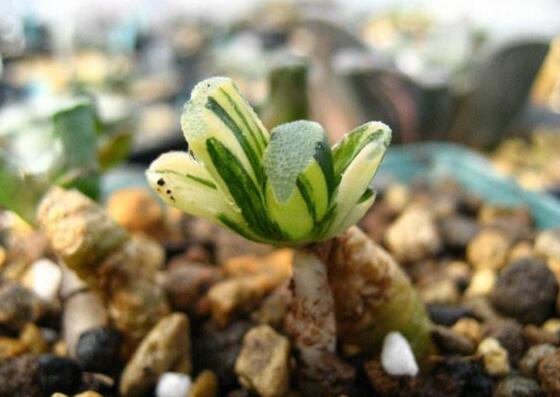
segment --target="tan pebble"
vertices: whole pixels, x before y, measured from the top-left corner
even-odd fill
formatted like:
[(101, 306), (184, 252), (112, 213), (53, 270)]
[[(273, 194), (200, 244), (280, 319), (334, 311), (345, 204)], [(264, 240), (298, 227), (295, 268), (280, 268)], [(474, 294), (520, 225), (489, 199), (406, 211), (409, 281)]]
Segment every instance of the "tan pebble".
[(533, 255), (534, 253), (533, 247), (531, 243), (527, 241), (521, 241), (514, 245), (511, 249), (508, 256), (508, 262), (511, 262), (517, 259)]
[(560, 260), (560, 230), (556, 229), (557, 230), (544, 230), (538, 234), (535, 240), (535, 251), (539, 254), (545, 256), (549, 258), (555, 258)]
[(210, 310), (214, 321), (218, 324), (224, 326), (229, 320), (234, 313), (243, 310), (248, 310), (258, 303), (266, 293), (255, 281), (255, 278), (260, 276), (248, 276), (220, 281), (213, 285), (209, 290), (206, 296), (210, 305)]
[(55, 393), (50, 396), (52, 397), (68, 397), (68, 396), (62, 393)]
[(273, 327), (279, 327), (283, 324), (293, 298), (292, 293), (289, 287), (289, 282), (287, 281), (269, 294), (263, 301), (259, 308), (251, 313), (251, 319), (258, 323), (267, 324)]
[(409, 262), (413, 262), (430, 256), (438, 252), (442, 244), (439, 234), (432, 215), (429, 210), (419, 206), (411, 206), (405, 210), (397, 220), (390, 225), (385, 235), (385, 240), (389, 249), (398, 261)]
[(209, 290), (207, 295), (213, 320), (221, 325), (225, 325), (234, 312), (250, 309), (259, 303), (262, 298), (268, 293), (291, 277), (291, 262), (293, 251), (288, 249), (276, 250), (268, 255), (260, 257), (245, 256), (227, 261), (224, 266), (224, 272), (232, 277), (216, 283)]
[(401, 213), (410, 201), (411, 197), (410, 191), (406, 185), (396, 183), (390, 186), (385, 193), (384, 197), (384, 201), (390, 209), (396, 213)]
[(551, 333), (555, 333), (555, 334), (560, 332), (560, 318), (552, 318), (544, 322), (541, 328), (546, 331)]
[(77, 394), (73, 397), (104, 397), (98, 393), (94, 391), (86, 391), (79, 394)]
[(478, 296), (470, 297), (466, 297), (462, 303), (463, 307), (471, 312), (473, 316), (479, 319), (483, 322), (490, 321), (494, 321), (498, 318), (498, 314), (497, 314), (486, 296)]
[(471, 297), (485, 295), (489, 294), (492, 290), (496, 281), (497, 277), (496, 272), (492, 269), (488, 268), (475, 271), (473, 275), (470, 283), (465, 293), (465, 297)]
[(503, 267), (507, 261), (510, 245), (510, 240), (502, 233), (496, 230), (488, 229), (479, 233), (476, 237), (471, 240), (467, 246), (466, 255), (468, 262), (477, 269), (490, 269), (497, 270)]
[(287, 338), (279, 334), (267, 325), (262, 325), (249, 330), (243, 340), (243, 344), (240, 352), (235, 364), (235, 371), (242, 385), (264, 397), (278, 397), (283, 396), (288, 392), (289, 384), (289, 363), (290, 345)]
[(479, 343), (482, 337), (482, 329), (481, 325), (477, 320), (470, 318), (461, 318), (453, 325), (452, 329), (456, 332), (468, 338), (475, 343)]
[(163, 225), (163, 211), (161, 206), (156, 199), (148, 190), (141, 188), (130, 188), (120, 190), (112, 194), (107, 203), (107, 210), (109, 214), (115, 221), (128, 230), (134, 233), (143, 232), (147, 234), (153, 235), (159, 231)]
[(227, 276), (236, 277), (267, 273), (271, 273), (280, 277), (289, 276), (291, 273), (291, 268), (293, 253), (293, 249), (277, 249), (266, 255), (262, 256), (247, 255), (230, 258), (223, 264), (222, 269)]
[(61, 357), (65, 357), (68, 356), (68, 349), (67, 345), (64, 340), (59, 340), (53, 345), (52, 349), (52, 353), (57, 356)]
[(499, 377), (507, 375), (510, 371), (509, 359), (507, 350), (503, 348), (495, 338), (487, 337), (478, 345), (477, 353), (483, 356), (483, 361), (486, 372), (490, 375)]
[(557, 281), (560, 283), (560, 260), (559, 258), (549, 257), (546, 262), (546, 263), (548, 267), (552, 272), (555, 276)]
[(2, 360), (19, 356), (27, 352), (28, 350), (27, 346), (19, 340), (7, 337), (0, 337), (0, 361)]
[(458, 303), (460, 296), (459, 291), (454, 281), (449, 279), (441, 279), (443, 280), (438, 280), (429, 284), (420, 290), (420, 297), (425, 304), (454, 304)]
[(120, 393), (125, 397), (134, 397), (143, 395), (155, 385), (160, 375), (166, 372), (177, 372), (181, 369), (183, 373), (190, 373), (191, 367), (191, 349), (189, 333), (189, 319), (182, 313), (173, 313), (161, 319), (145, 337), (124, 369), (121, 380)]
[(44, 353), (48, 351), (48, 345), (44, 339), (40, 329), (33, 323), (28, 323), (23, 329), (21, 333), (19, 338), (22, 343), (27, 346), (28, 350), (32, 353), (39, 354)]
[(198, 375), (192, 385), (187, 397), (216, 397), (218, 394), (219, 386), (218, 379), (214, 372), (210, 370), (204, 370)]
[(448, 277), (457, 283), (461, 283), (470, 281), (471, 275), (471, 268), (466, 262), (458, 261), (454, 261), (449, 263), (445, 267), (445, 272)]

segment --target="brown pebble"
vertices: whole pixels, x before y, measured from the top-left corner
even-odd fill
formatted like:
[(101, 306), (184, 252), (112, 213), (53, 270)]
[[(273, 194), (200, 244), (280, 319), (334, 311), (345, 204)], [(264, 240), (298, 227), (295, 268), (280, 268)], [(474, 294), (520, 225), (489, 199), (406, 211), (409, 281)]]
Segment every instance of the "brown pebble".
[(443, 326), (434, 326), (432, 330), (432, 338), (440, 353), (445, 354), (454, 354), (469, 355), (473, 353), (475, 349), (475, 346), (474, 342), (465, 336), (455, 332), (451, 329)]
[(214, 372), (210, 370), (204, 370), (197, 376), (192, 385), (192, 386), (187, 395), (187, 397), (216, 397), (218, 394), (219, 386), (218, 379)]
[(540, 345), (536, 345), (529, 348), (519, 362), (519, 369), (522, 374), (527, 377), (532, 378), (536, 378), (537, 374), (537, 368), (540, 361), (545, 357), (551, 354), (554, 354), (556, 350), (555, 346), (548, 344), (544, 344)]
[(523, 327), (523, 334), (525, 341), (528, 346), (531, 346), (543, 344), (547, 344), (556, 345), (560, 344), (560, 336), (554, 333), (549, 332), (535, 325), (530, 324)]
[(0, 336), (0, 361), (20, 356), (27, 352), (28, 348), (26, 344), (19, 340), (7, 337)]
[(512, 362), (516, 362), (522, 355), (525, 350), (525, 347), (523, 335), (523, 329), (521, 325), (515, 321), (510, 319), (501, 319), (486, 323), (483, 328), (483, 336), (494, 338), (499, 342), (501, 346), (507, 350)]
[(267, 324), (275, 328), (279, 327), (283, 324), (291, 303), (293, 296), (289, 287), (289, 283), (288, 281), (278, 287), (265, 298), (259, 308), (251, 313), (251, 319), (258, 323)]
[(25, 355), (14, 359), (4, 361), (0, 361), (0, 396), (11, 397), (42, 397), (43, 395), (40, 389), (38, 379), (38, 373), (39, 361), (37, 356), (33, 355)]
[(35, 322), (45, 313), (47, 309), (44, 303), (30, 290), (17, 283), (8, 281), (0, 282), (0, 324), (12, 330), (19, 330), (30, 322)]
[(375, 393), (381, 397), (389, 397), (398, 396), (406, 383), (408, 382), (408, 377), (400, 378), (402, 377), (392, 377), (385, 372), (379, 359), (372, 359), (364, 363), (364, 369), (367, 377)]
[(529, 323), (540, 324), (553, 315), (555, 311), (555, 306), (558, 293), (558, 284), (554, 276), (545, 263), (535, 257), (527, 257), (518, 260), (508, 265), (500, 274), (490, 298), (493, 305), (497, 310), (507, 316), (512, 317), (523, 323)]
[(28, 350), (32, 353), (39, 354), (44, 353), (48, 351), (48, 345), (44, 339), (40, 329), (33, 323), (28, 323), (23, 329), (21, 333), (19, 338), (22, 343), (27, 346)]
[(120, 190), (112, 194), (107, 203), (107, 210), (112, 219), (129, 231), (135, 233), (142, 232), (157, 237), (156, 234), (161, 231), (163, 224), (163, 211), (161, 206), (156, 199), (148, 190), (141, 188), (129, 188)]
[(208, 289), (220, 279), (220, 272), (215, 266), (198, 263), (181, 262), (181, 264), (176, 264), (165, 273), (164, 287), (172, 307), (176, 310), (191, 312), (196, 312), (201, 300)]
[(560, 350), (556, 350), (555, 353), (546, 356), (539, 363), (537, 372), (539, 381), (541, 386), (548, 396), (552, 397), (556, 397), (560, 396)]
[(487, 297), (483, 296), (477, 296), (473, 297), (469, 297), (463, 301), (463, 306), (471, 312), (474, 317), (480, 321), (492, 321), (498, 317), (498, 316), (494, 309), (490, 303)]

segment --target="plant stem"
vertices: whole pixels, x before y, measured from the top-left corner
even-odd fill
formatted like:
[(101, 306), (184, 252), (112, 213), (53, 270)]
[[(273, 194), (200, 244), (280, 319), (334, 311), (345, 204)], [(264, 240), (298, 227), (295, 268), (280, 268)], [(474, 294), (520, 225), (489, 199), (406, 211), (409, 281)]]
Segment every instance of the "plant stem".
[(296, 250), (293, 258), (292, 279), (293, 301), (287, 320), (287, 330), (299, 357), (303, 382), (309, 384), (309, 389), (324, 390), (321, 395), (331, 395), (335, 387), (344, 387), (353, 376), (353, 372), (336, 354), (337, 338), (345, 356), (360, 355), (367, 357), (379, 352), (385, 336), (392, 331), (398, 331), (408, 340), (418, 360), (425, 358), (433, 349), (430, 337), (430, 322), (424, 307), (408, 278), (391, 256), (373, 242), (358, 227), (351, 227), (343, 235), (319, 244)]
[(321, 389), (320, 395), (331, 395), (340, 394), (335, 385), (342, 386), (353, 378), (354, 374), (352, 367), (342, 361), (335, 355), (336, 347), (336, 324), (333, 295), (329, 286), (326, 266), (312, 250), (308, 248), (295, 250), (292, 271), (292, 285), (294, 298), (287, 320), (287, 329), (298, 354), (301, 367), (300, 376), (300, 388), (304, 391), (304, 395), (316, 395), (317, 391)]

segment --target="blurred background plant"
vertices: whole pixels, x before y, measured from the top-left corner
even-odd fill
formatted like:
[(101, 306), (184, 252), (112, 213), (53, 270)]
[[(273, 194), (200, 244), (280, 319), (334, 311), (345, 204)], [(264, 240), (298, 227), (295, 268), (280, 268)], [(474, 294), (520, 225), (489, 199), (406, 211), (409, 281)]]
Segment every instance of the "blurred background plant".
[[(464, 1), (420, 0), (407, 4), (392, 0), (347, 2), (332, 0), (211, 1), (202, 3), (166, 0), (155, 5), (143, 0), (120, 0), (107, 5), (85, 0), (70, 3), (8, 0), (1, 5), (0, 32), (1, 75), (0, 84), (0, 146), (23, 163), (31, 172), (61, 167), (56, 149), (48, 121), (62, 99), (88, 98), (94, 105), (98, 169), (104, 171), (121, 164), (101, 179), (101, 191), (142, 182), (137, 168), (148, 164), (162, 151), (186, 148), (179, 132), (178, 114), (195, 83), (210, 76), (226, 75), (234, 79), (268, 126), (305, 117), (322, 123), (332, 143), (345, 132), (369, 120), (381, 120), (393, 128), (395, 143), (407, 144), (424, 141), (454, 141), (489, 154), (510, 136), (520, 142), (532, 141), (534, 133), (544, 129), (553, 134), (560, 129), (558, 45), (552, 42), (560, 33), (560, 4), (550, 0), (540, 0), (535, 3), (497, 1), (486, 5)], [(558, 183), (554, 177), (537, 175), (529, 183), (532, 165), (515, 163), (499, 149), (499, 170), (521, 177), (526, 188), (555, 191)], [(48, 178), (61, 184), (64, 176), (50, 169)], [(547, 145), (557, 147), (552, 138)]]

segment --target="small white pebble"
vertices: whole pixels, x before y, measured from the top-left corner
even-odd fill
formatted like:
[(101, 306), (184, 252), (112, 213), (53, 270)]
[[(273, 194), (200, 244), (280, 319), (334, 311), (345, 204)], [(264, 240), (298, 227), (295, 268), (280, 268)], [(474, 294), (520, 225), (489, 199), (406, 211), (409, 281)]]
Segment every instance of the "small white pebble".
[(384, 340), (381, 355), (381, 363), (383, 368), (389, 375), (396, 376), (400, 376), (404, 375), (411, 376), (416, 376), (418, 372), (418, 366), (409, 343), (399, 332), (392, 332), (387, 334)]
[(51, 302), (56, 299), (62, 280), (62, 273), (60, 267), (48, 258), (43, 258), (37, 260), (33, 263), (24, 277), (24, 284), (35, 292), (40, 297), (46, 301)]
[(191, 388), (192, 384), (190, 376), (180, 373), (168, 372), (161, 375), (158, 381), (156, 389), (156, 397), (185, 397)]

